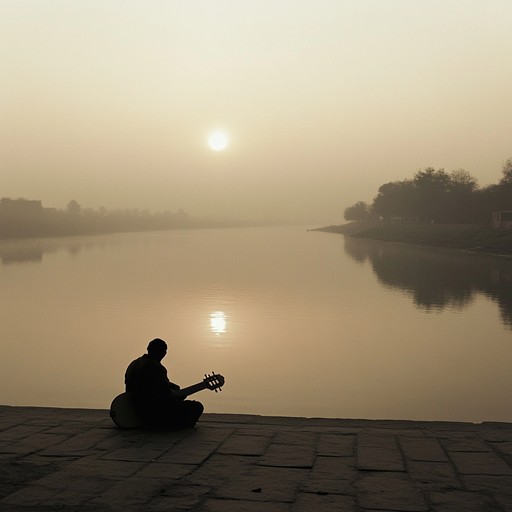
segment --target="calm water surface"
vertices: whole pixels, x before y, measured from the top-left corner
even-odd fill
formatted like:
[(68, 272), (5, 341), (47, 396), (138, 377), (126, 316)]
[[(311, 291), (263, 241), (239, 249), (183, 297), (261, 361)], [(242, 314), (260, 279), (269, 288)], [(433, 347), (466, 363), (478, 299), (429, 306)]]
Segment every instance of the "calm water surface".
[(361, 240), (296, 228), (259, 228), (145, 233), (8, 242), (0, 242), (0, 337), (2, 348), (0, 364), (0, 404), (107, 408), (114, 396), (123, 390), (123, 372), (130, 361), (144, 352), (148, 341), (157, 336), (167, 340), (171, 348), (164, 362), (172, 379), (184, 386), (198, 382), (205, 372), (216, 371), (227, 377), (222, 393), (204, 391), (197, 395), (210, 412), (222, 412), (301, 416), (484, 421), (512, 421), (509, 395), (512, 388), (512, 261)]

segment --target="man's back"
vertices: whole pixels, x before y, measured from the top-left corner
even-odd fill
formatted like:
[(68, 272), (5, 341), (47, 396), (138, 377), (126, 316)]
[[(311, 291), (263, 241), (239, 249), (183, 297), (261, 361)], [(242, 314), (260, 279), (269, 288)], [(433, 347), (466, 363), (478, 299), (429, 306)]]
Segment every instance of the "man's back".
[(167, 377), (167, 372), (164, 366), (158, 361), (152, 358), (147, 354), (145, 354), (131, 362), (126, 371), (125, 376), (125, 383), (126, 391), (135, 394), (149, 394), (166, 392), (169, 385), (169, 381)]

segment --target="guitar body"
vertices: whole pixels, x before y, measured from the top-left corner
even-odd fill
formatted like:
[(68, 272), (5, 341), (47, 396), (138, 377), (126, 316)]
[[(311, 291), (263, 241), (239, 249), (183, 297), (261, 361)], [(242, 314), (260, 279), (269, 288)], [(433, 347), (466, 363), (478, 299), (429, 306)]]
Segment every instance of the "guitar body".
[(114, 422), (119, 428), (126, 429), (131, 429), (140, 427), (142, 423), (136, 412), (129, 394), (125, 392), (117, 396), (113, 401), (110, 408), (110, 416)]

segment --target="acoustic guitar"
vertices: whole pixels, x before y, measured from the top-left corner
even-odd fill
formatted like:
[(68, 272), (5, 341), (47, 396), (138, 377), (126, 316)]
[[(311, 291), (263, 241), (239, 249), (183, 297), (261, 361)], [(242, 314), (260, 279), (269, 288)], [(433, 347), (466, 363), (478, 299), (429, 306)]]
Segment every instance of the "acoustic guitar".
[[(120, 428), (127, 429), (139, 428), (143, 423), (136, 412), (131, 395), (125, 391), (113, 399), (110, 408), (110, 416), (115, 424)], [(172, 392), (176, 398), (182, 398), (198, 392), (204, 389), (212, 390), (216, 392), (220, 390), (224, 384), (225, 380), (223, 376), (212, 372), (211, 376), (205, 374), (205, 378), (200, 382), (191, 386), (174, 391)]]

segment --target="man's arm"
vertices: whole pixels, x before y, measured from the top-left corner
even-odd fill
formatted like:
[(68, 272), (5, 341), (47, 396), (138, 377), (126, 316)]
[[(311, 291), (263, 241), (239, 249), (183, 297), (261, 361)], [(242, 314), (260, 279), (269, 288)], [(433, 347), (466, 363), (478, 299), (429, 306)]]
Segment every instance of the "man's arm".
[(180, 386), (176, 384), (169, 381), (169, 386), (171, 390), (176, 391), (180, 390)]

